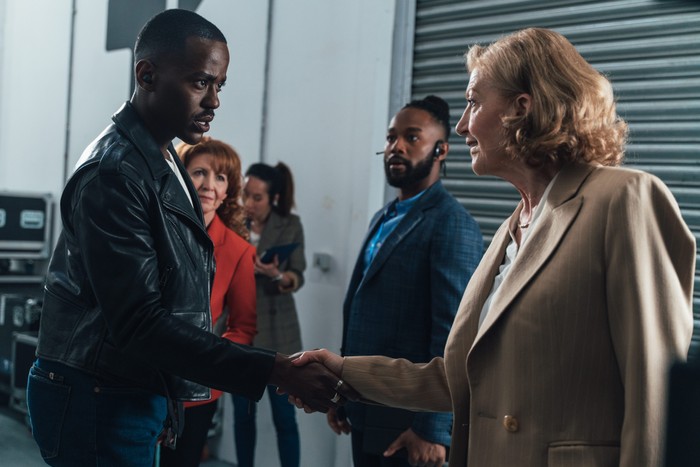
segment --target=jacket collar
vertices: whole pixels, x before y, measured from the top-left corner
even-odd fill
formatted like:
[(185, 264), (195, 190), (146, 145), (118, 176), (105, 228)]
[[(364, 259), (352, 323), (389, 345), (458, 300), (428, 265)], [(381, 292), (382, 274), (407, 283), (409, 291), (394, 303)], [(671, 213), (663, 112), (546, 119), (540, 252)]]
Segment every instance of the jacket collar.
[(207, 232), (213, 243), (215, 248), (223, 245), (225, 238), (227, 228), (221, 219), (218, 214), (215, 214), (213, 220), (207, 228)]
[(203, 226), (203, 215), (198, 195), (190, 179), (171, 142), (168, 146), (168, 150), (186, 185), (192, 203), (182, 191), (180, 182), (164, 159), (161, 150), (134, 107), (128, 100), (112, 117), (113, 122), (121, 134), (134, 145), (147, 165), (154, 180), (161, 181), (161, 193), (164, 203), (185, 215), (192, 217), (190, 206), (194, 208), (194, 216)]
[[(540, 219), (530, 234), (530, 238), (522, 247), (508, 275), (508, 282), (501, 288), (491, 304), (490, 309), (476, 335), (475, 345), (493, 326), (506, 311), (515, 298), (528, 286), (537, 273), (554, 253), (579, 212), (583, 201), (582, 197), (576, 196), (587, 177), (595, 170), (595, 166), (588, 164), (570, 164), (562, 169), (545, 203)], [(470, 288), (476, 292), (478, 298), (472, 301), (470, 320), (478, 322), (480, 312), (488, 295), (510, 239), (509, 231), (514, 230), (523, 206), (521, 201), (509, 219), (503, 223), (495, 235), (489, 248), (481, 262), (488, 268), (478, 276), (476, 285), (481, 287)]]
[(279, 245), (281, 244), (279, 239), (282, 233), (285, 229), (287, 225), (287, 218), (281, 216), (273, 209), (270, 213), (260, 237), (257, 248), (257, 251), (262, 252), (273, 246)]
[[(112, 117), (113, 122), (122, 135), (131, 142), (142, 155), (154, 178), (161, 178), (170, 172), (171, 170), (163, 159), (160, 148), (149, 131), (147, 129), (143, 121), (131, 103), (127, 101), (120, 108)], [(171, 154), (176, 154), (171, 143), (168, 148)]]
[[(412, 209), (409, 210), (399, 224), (385, 240), (369, 267), (362, 281), (364, 282), (370, 279), (378, 272), (391, 255), (394, 250), (410, 233), (414, 229), (421, 223), (425, 216), (425, 211), (429, 210), (441, 200), (447, 193), (440, 180), (430, 186), (420, 198), (416, 202)], [(378, 226), (384, 220), (384, 215), (377, 215), (371, 225), (365, 238), (358, 262), (362, 264), (362, 259), (368, 242), (374, 234)], [(383, 208), (382, 212), (385, 213), (391, 202)]]

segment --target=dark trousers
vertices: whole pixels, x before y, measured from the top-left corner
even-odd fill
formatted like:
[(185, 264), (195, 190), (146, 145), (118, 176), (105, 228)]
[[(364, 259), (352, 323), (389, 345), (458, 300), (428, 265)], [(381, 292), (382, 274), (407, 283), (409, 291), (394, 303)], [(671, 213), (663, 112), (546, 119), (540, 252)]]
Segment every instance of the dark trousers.
[[(267, 391), (270, 401), (273, 419), (277, 435), (277, 443), (281, 467), (300, 467), (300, 441), (298, 429), (296, 422), (296, 408), (288, 402), (287, 394), (277, 395), (275, 386), (268, 386)], [(256, 404), (241, 396), (232, 395), (234, 407), (234, 433), (237, 453), (238, 467), (253, 467), (256, 441)]]
[(694, 361), (690, 361), (695, 355), (689, 355), (688, 363), (675, 363), (672, 367), (670, 374), (670, 383), (669, 388), (666, 451), (665, 467), (694, 467), (700, 465), (700, 427), (697, 422), (700, 417), (700, 400), (698, 396), (700, 392), (700, 358), (696, 357)]
[(352, 430), (351, 434), (352, 442), (352, 450), (354, 467), (411, 467), (406, 458), (400, 458), (395, 455), (391, 457), (387, 458), (380, 454), (369, 454), (362, 451), (364, 436), (362, 431), (356, 430)]
[(160, 467), (199, 467), (203, 448), (206, 442), (209, 429), (217, 407), (217, 401), (213, 402), (196, 406), (185, 409), (185, 420), (184, 429), (182, 434), (177, 441), (176, 449), (174, 450), (161, 446), (160, 451)]

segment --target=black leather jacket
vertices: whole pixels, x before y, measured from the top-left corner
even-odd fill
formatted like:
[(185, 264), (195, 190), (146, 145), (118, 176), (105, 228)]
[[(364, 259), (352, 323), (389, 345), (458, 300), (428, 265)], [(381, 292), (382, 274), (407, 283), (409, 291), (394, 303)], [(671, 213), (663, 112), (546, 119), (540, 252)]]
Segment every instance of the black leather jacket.
[(39, 357), (60, 362), (117, 383), (136, 386), (180, 400), (201, 400), (210, 398), (208, 387), (241, 394), (253, 399), (261, 398), (274, 363), (274, 352), (234, 344), (211, 334), (209, 296), (213, 270), (213, 246), (203, 225), (201, 209), (196, 192), (178, 158), (174, 157), (187, 185), (194, 209), (180, 183), (130, 103), (126, 103), (113, 117), (114, 122), (82, 154), (78, 168), (66, 185), (60, 203), (63, 228), (48, 270), (37, 353)]

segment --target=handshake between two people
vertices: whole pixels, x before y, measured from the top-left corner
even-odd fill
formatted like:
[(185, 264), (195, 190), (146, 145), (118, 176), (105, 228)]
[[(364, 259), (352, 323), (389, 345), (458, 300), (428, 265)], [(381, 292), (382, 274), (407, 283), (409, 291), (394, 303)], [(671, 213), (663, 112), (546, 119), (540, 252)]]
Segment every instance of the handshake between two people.
[(325, 413), (330, 409), (334, 409), (348, 401), (355, 401), (359, 399), (359, 394), (348, 384), (341, 379), (343, 361), (342, 357), (327, 350), (322, 349), (302, 352), (289, 356), (278, 354), (268, 383), (278, 387), (278, 393), (288, 393), (290, 403), (302, 408), (308, 413), (319, 411)]
[[(343, 417), (338, 416), (336, 409), (347, 401), (357, 401), (360, 397), (359, 393), (341, 379), (344, 361), (343, 357), (324, 349), (296, 353), (289, 357), (279, 357), (285, 362), (281, 365), (284, 369), (291, 364), (290, 372), (293, 376), (280, 381), (280, 389), (289, 395), (289, 402), (308, 413), (319, 411), (326, 413), (330, 428), (338, 435), (342, 433), (348, 434), (351, 429), (349, 422)], [(443, 465), (447, 458), (447, 450), (444, 445), (424, 439), (409, 427), (388, 445), (381, 456), (390, 458), (400, 451), (404, 451), (410, 465), (432, 466), (437, 467)]]

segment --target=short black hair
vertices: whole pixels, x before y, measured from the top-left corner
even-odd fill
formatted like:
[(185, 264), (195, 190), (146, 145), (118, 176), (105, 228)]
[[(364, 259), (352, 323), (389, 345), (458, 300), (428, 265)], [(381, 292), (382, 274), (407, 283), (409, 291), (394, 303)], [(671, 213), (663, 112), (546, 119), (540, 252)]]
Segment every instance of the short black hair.
[(450, 121), (449, 104), (443, 99), (434, 95), (429, 95), (424, 98), (417, 100), (413, 100), (404, 106), (402, 109), (411, 108), (416, 108), (421, 109), (429, 113), (443, 128), (445, 132), (445, 139), (449, 139), (450, 129)]
[(169, 9), (157, 14), (147, 21), (139, 33), (134, 46), (134, 57), (135, 61), (150, 57), (161, 57), (180, 53), (184, 50), (188, 38), (194, 37), (226, 43), (225, 36), (215, 25), (198, 14), (188, 10), (180, 9)]

